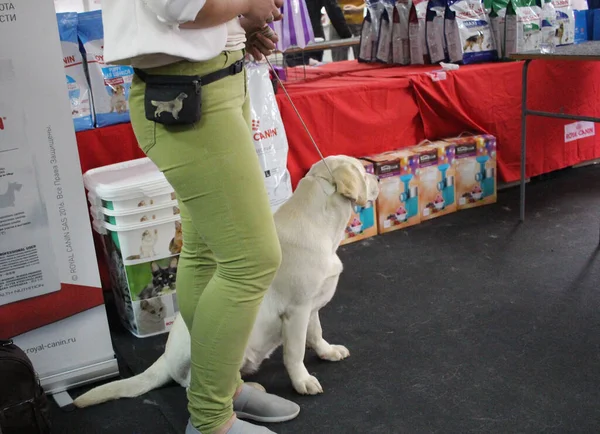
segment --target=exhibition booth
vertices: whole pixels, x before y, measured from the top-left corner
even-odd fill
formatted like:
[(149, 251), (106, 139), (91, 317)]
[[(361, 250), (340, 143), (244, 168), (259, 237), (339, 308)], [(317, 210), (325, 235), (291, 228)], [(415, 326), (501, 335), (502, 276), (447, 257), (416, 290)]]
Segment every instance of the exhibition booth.
[[(103, 293), (111, 291), (123, 326), (137, 338), (168, 333), (178, 311), (175, 280), (156, 291), (151, 290), (154, 273), (169, 269), (175, 276), (182, 241), (178, 203), (171, 185), (139, 149), (129, 120), (127, 100), (134, 69), (103, 64), (102, 15), (99, 2), (49, 2), (23, 1), (0, 4), (0, 300), (0, 339), (12, 339), (31, 358), (47, 393), (59, 394), (75, 387), (119, 375), (108, 326)], [(498, 185), (513, 183), (521, 178), (521, 102), (523, 62), (509, 61), (501, 55), (465, 57), (467, 45), (472, 49), (480, 42), (467, 35), (460, 41), (461, 59), (451, 60), (451, 49), (433, 62), (394, 61), (391, 54), (353, 61), (280, 68), (274, 73), (266, 63), (247, 63), (254, 139), (274, 212), (290, 197), (295, 186), (319, 158), (296, 109), (325, 156), (341, 154), (360, 158), (368, 172), (379, 176), (380, 198), (366, 207), (356, 206), (346, 229), (345, 244), (403, 229), (449, 214), (496, 202)], [(568, 63), (539, 61), (531, 66), (528, 106), (544, 112), (600, 114), (600, 63), (589, 61)], [(600, 138), (595, 135), (594, 123), (532, 118), (529, 124), (526, 176), (532, 177), (600, 158)], [(144, 301), (158, 297), (168, 310), (158, 327), (146, 328), (141, 318)], [(402, 8), (382, 4), (381, 17), (371, 10), (366, 19), (383, 26)], [(570, 44), (574, 43), (577, 13), (570, 6), (566, 25), (572, 27)], [(279, 73), (292, 100), (272, 84)], [(391, 29), (387, 49), (394, 53), (395, 40)], [(297, 45), (302, 38), (287, 38), (288, 45)], [(363, 56), (366, 38), (371, 34), (363, 34), (360, 43)], [(483, 33), (490, 35), (493, 29), (485, 21)], [(381, 38), (370, 48), (380, 52)], [(490, 17), (482, 2), (480, 15)], [(519, 50), (540, 48), (516, 44)], [(405, 43), (412, 44), (405, 26)], [(272, 60), (283, 60), (279, 52)]]

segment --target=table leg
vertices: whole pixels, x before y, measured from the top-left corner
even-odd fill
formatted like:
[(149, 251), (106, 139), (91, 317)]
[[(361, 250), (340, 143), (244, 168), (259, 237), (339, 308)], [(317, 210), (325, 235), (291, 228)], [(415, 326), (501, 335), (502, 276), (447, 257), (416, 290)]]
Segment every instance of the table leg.
[(524, 223), (525, 217), (525, 194), (526, 172), (526, 129), (527, 107), (527, 76), (530, 60), (526, 60), (523, 65), (522, 78), (522, 106), (521, 121), (522, 125), (521, 146), (521, 164), (520, 187), (520, 221)]

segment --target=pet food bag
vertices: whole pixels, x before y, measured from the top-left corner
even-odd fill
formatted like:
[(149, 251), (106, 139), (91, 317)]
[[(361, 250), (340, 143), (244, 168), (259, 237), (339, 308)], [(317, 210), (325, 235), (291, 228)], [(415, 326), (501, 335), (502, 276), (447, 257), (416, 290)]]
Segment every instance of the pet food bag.
[(446, 16), (446, 35), (450, 60), (452, 62), (467, 64), (497, 60), (498, 55), (490, 24), (489, 17), (481, 0), (449, 0)]
[(91, 85), (96, 126), (101, 127), (130, 121), (128, 101), (129, 91), (134, 72), (130, 66), (113, 66), (105, 64), (103, 58), (103, 27), (101, 10), (79, 14), (78, 32), (86, 58)]
[(515, 53), (529, 51), (539, 51), (541, 42), (541, 11), (540, 7), (536, 5), (535, 0), (510, 0), (506, 11), (505, 24), (505, 56)]
[(383, 4), (378, 0), (374, 1), (367, 1), (367, 13), (363, 22), (361, 33), (361, 38), (359, 50), (359, 56), (358, 61), (368, 63), (377, 61), (376, 60), (379, 44), (379, 31), (381, 18), (385, 9)]
[(291, 178), (287, 166), (288, 144), (282, 119), (278, 107), (269, 74), (268, 64), (262, 63), (248, 63), (248, 85), (250, 93), (250, 99), (252, 118), (252, 135), (255, 146), (265, 178), (265, 182), (270, 201), (271, 207), (274, 212), (292, 196)]
[(571, 0), (552, 0), (552, 3), (556, 11), (556, 23), (557, 27), (555, 33), (555, 42), (556, 46), (569, 45), (574, 43), (575, 35), (575, 18), (574, 11), (572, 7)]
[(91, 93), (84, 68), (82, 55), (79, 50), (79, 44), (77, 34), (78, 17), (77, 13), (58, 13), (57, 19), (62, 51), (66, 78), (67, 88), (71, 105), (72, 115), (75, 131), (81, 131), (92, 129), (94, 125), (92, 109)]
[(509, 0), (493, 0), (492, 3), (490, 15), (490, 22), (499, 58), (503, 58), (506, 56), (505, 49), (505, 24), (506, 12)]
[(314, 34), (309, 14), (306, 5), (305, 0), (284, 0), (284, 4), (280, 10), (283, 15), (282, 20), (271, 23), (270, 26), (279, 35), (279, 41), (276, 45), (278, 50), (282, 52), (291, 47), (305, 48), (310, 42), (314, 41)]
[(409, 16), (409, 30), (410, 50), (411, 64), (424, 64), (429, 63), (429, 59), (426, 36), (426, 17), (428, 0), (413, 0)]
[(398, 0), (394, 8), (393, 14), (392, 33), (392, 63), (402, 65), (406, 65), (410, 64), (410, 51), (409, 28), (409, 15), (412, 4), (412, 0)]
[(426, 18), (426, 35), (427, 45), (431, 63), (435, 63), (444, 62), (448, 60), (448, 56), (445, 33), (444, 31), (445, 13), (447, 5), (446, 0), (429, 0), (427, 7)]
[(383, 63), (388, 64), (392, 63), (392, 31), (394, 4), (389, 2), (384, 2), (381, 17), (379, 24), (378, 45), (377, 47), (376, 60)]

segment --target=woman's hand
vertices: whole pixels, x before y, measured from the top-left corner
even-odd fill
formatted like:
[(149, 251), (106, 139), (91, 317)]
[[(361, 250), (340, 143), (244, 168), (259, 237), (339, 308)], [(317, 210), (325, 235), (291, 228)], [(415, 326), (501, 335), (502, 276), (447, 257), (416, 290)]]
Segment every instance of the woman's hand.
[(349, 5), (345, 5), (343, 8), (344, 11), (349, 12), (359, 12), (363, 10), (364, 9), (364, 5), (362, 6)]
[(279, 10), (283, 5), (283, 0), (249, 0), (249, 10), (243, 14), (244, 17), (257, 25), (261, 25), (275, 21), (277, 21), (281, 16)]
[[(263, 56), (270, 56), (276, 47), (276, 44), (279, 40), (278, 35), (266, 24), (262, 29), (258, 29), (247, 21), (241, 19), (241, 24), (246, 31), (247, 37), (246, 48), (249, 54), (250, 54), (257, 60), (262, 60)], [(245, 25), (249, 28), (244, 27)]]

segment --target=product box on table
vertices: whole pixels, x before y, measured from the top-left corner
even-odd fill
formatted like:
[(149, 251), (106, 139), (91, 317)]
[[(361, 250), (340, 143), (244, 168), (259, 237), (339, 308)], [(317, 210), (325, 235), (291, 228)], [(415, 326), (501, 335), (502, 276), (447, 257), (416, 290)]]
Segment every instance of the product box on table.
[[(344, 245), (366, 239), (374, 236), (378, 234), (377, 225), (377, 213), (375, 204), (370, 202), (364, 207), (354, 204), (353, 211), (345, 231), (345, 237), (339, 245)], [(366, 160), (360, 160), (364, 167), (367, 173), (374, 174), (374, 164)]]
[(425, 221), (457, 211), (455, 176), (455, 145), (442, 141), (430, 142), (411, 148), (418, 158), (419, 198), (419, 209), (421, 221)]
[(444, 140), (455, 145), (455, 160), (456, 172), (455, 176), (457, 204), (459, 210), (495, 203), (497, 198), (496, 161), (496, 137), (489, 135), (479, 135), (447, 139)]
[(378, 232), (382, 234), (414, 225), (420, 223), (419, 206), (419, 182), (417, 174), (418, 164), (417, 156), (409, 150), (398, 150), (364, 158), (373, 163), (374, 167), (374, 173), (379, 179), (379, 195), (376, 201), (376, 211), (378, 218)]

